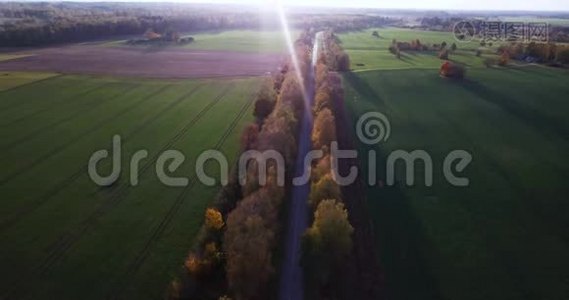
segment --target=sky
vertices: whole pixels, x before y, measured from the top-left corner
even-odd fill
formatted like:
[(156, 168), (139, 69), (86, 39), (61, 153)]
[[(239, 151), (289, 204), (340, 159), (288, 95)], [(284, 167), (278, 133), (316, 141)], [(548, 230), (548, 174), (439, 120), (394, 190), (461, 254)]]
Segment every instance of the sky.
[[(406, 0), (402, 1), (392, 0), (387, 1), (383, 0), (282, 0), (283, 4), (288, 5), (315, 6), (350, 7), (354, 8), (358, 7), (402, 9), (457, 10), (498, 10), (521, 11), (560, 11), (569, 12), (569, 0)], [(177, 0), (181, 2), (221, 3), (266, 4), (277, 0)]]

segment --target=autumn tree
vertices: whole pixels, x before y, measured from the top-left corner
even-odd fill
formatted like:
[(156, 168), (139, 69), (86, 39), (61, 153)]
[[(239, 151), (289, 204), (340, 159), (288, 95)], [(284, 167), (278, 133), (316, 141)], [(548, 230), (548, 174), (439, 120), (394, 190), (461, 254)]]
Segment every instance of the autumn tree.
[(144, 34), (144, 37), (149, 40), (152, 40), (157, 39), (161, 37), (161, 35), (155, 32), (154, 31), (152, 28), (148, 28)]
[(225, 245), (226, 257), (227, 261), (226, 266), (228, 284), (230, 289), (234, 294), (236, 300), (255, 299), (262, 299), (263, 291), (267, 284), (271, 275), (274, 271), (272, 264), (272, 256), (271, 245), (274, 237), (274, 233), (265, 227), (263, 219), (258, 215), (250, 215), (239, 210), (235, 210), (230, 216), (228, 220), (228, 228), (226, 234)]
[(309, 284), (321, 288), (334, 289), (334, 283), (339, 283), (341, 276), (341, 269), (352, 248), (352, 237), (353, 229), (348, 220), (348, 213), (343, 204), (331, 199), (321, 201), (314, 214), (314, 221), (303, 237), (303, 246), (302, 263)]
[(290, 115), (277, 115), (275, 114), (268, 118), (266, 123), (264, 124), (263, 129), (259, 135), (258, 151), (274, 150), (281, 154), (287, 163), (292, 163), (296, 154), (297, 146), (295, 137), (291, 128), (296, 124), (290, 124), (291, 120), (286, 117)]
[(294, 116), (301, 116), (301, 114), (304, 109), (304, 101), (303, 90), (304, 88), (302, 83), (298, 81), (297, 77), (293, 73), (288, 73), (283, 82), (280, 94), (278, 100), (278, 105), (289, 105), (294, 111)]
[(259, 132), (259, 126), (256, 124), (248, 124), (250, 125), (246, 126), (241, 136), (241, 150), (243, 151), (247, 151), (252, 149), (256, 149), (257, 145), (258, 138)]
[(311, 173), (313, 182), (315, 182), (319, 180), (323, 177), (329, 174), (331, 175), (331, 158), (330, 154), (327, 154), (321, 159), (317, 162), (313, 168)]
[(250, 195), (241, 201), (235, 209), (228, 215), (224, 243), (224, 247), (226, 255), (226, 267), (228, 284), (236, 299), (265, 299), (263, 291), (273, 271), (272, 262), (272, 251), (275, 241), (275, 233), (278, 227), (278, 210), (284, 193), (264, 188)]
[(213, 208), (208, 208), (205, 213), (205, 224), (206, 228), (213, 231), (217, 231), (221, 229), (225, 224), (224, 223), (223, 218), (220, 212)]
[(321, 111), (326, 108), (328, 109), (332, 109), (333, 104), (330, 93), (331, 94), (330, 90), (327, 88), (322, 88), (318, 90), (317, 91), (314, 100), (314, 105), (313, 110), (315, 114), (317, 114)]
[(500, 58), (498, 60), (498, 65), (503, 66), (507, 66), (509, 64), (510, 56), (508, 51), (504, 51), (500, 56)]
[(311, 190), (309, 196), (309, 201), (312, 207), (317, 208), (322, 200), (329, 199), (341, 199), (341, 192), (340, 188), (333, 178), (331, 174), (327, 174), (311, 184)]
[[(315, 75), (316, 73), (315, 79), (317, 87), (319, 90), (326, 82), (326, 80), (328, 76), (328, 68), (324, 62), (319, 62), (316, 66), (316, 70)], [(325, 57), (322, 54), (321, 57)]]
[(276, 95), (272, 81), (268, 79), (263, 82), (260, 90), (257, 94), (255, 102), (254, 115), (260, 124), (273, 110), (275, 106), (276, 100)]
[(335, 119), (330, 109), (324, 107), (317, 115), (314, 121), (312, 136), (312, 144), (315, 149), (321, 149), (325, 146), (329, 147), (332, 142), (336, 140), (336, 134)]

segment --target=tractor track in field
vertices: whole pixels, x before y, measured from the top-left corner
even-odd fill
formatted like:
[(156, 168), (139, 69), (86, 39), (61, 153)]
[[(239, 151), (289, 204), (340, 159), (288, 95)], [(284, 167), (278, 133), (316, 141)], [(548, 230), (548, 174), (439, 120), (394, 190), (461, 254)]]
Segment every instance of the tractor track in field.
[[(60, 77), (64, 77), (66, 75), (64, 74), (58, 74), (53, 76), (37, 80), (19, 85), (5, 90), (0, 90), (0, 95), (5, 94), (7, 93), (21, 88), (28, 87), (31, 85), (37, 84), (39, 83), (53, 79), (56, 79)], [(0, 110), (3, 110), (9, 107), (11, 108), (14, 106), (10, 105), (6, 105), (8, 106), (0, 107)]]
[(154, 96), (164, 91), (170, 85), (166, 85), (158, 90), (142, 98), (131, 105), (122, 110), (118, 113), (108, 118), (101, 119), (96, 123), (85, 131), (78, 135), (74, 138), (59, 146), (38, 158), (31, 163), (1, 179), (0, 182), (0, 187), (21, 175), (43, 162), (47, 159), (57, 154), (69, 146), (84, 138), (89, 134), (98, 130), (102, 126), (110, 121), (123, 115), (131, 111), (133, 107), (134, 107), (152, 99)]
[[(107, 98), (103, 100), (99, 101), (91, 106), (88, 106), (75, 112), (70, 116), (68, 116), (63, 119), (57, 121), (46, 126), (41, 127), (37, 130), (31, 133), (20, 138), (12, 143), (1, 148), (0, 151), (6, 151), (14, 148), (18, 146), (22, 143), (30, 140), (38, 136), (44, 132), (76, 118), (81, 116), (83, 112), (91, 110), (103, 104), (111, 101), (123, 96), (137, 87), (136, 85), (132, 85), (127, 89), (119, 93), (116, 97)], [(105, 84), (73, 97), (81, 96), (85, 96), (92, 93), (100, 88), (111, 84)], [(49, 107), (38, 112), (32, 114), (25, 117), (20, 118), (19, 122), (20, 121), (32, 116), (49, 110), (54, 107)], [(18, 122), (13, 122), (5, 125), (2, 126), (8, 126), (12, 125)], [(86, 103), (89, 103), (97, 100), (93, 100)]]
[[(124, 275), (117, 281), (116, 288), (112, 289), (111, 294), (106, 298), (113, 299), (119, 298), (127, 284), (124, 284), (135, 274), (136, 274), (145, 261), (153, 245), (162, 235), (180, 208), (182, 206), (187, 195), (197, 182), (195, 175), (190, 178), (190, 183), (178, 196), (168, 211), (150, 237), (146, 242), (133, 262), (128, 268)], [(250, 96), (248, 101), (241, 109), (220, 138), (214, 147), (215, 151), (220, 149), (237, 126), (239, 122), (254, 102), (252, 96)]]
[[(83, 234), (96, 224), (97, 219), (107, 213), (113, 207), (121, 201), (129, 190), (127, 185), (122, 184), (116, 187), (115, 193), (96, 210), (80, 223), (78, 231), (64, 234), (56, 241), (55, 245), (50, 246), (51, 252), (43, 263), (39, 267), (38, 274), (45, 275), (54, 264), (65, 255), (70, 248), (80, 239)], [(139, 171), (140, 176), (144, 174), (162, 152), (169, 149), (184, 136), (184, 134), (212, 108), (216, 104), (227, 94), (231, 86), (226, 88), (217, 98), (205, 107), (193, 118), (173, 137), (168, 142), (168, 143), (141, 167)]]
[(34, 117), (40, 114), (48, 111), (57, 109), (56, 105), (77, 97), (82, 97), (86, 96), (99, 89), (115, 83), (104, 83), (91, 88), (81, 92), (77, 94), (66, 97), (61, 98), (54, 103), (50, 103), (48, 107), (41, 109), (29, 114), (20, 117), (5, 124), (0, 125), (3, 126), (11, 126), (23, 121), (29, 118)]
[[(82, 174), (86, 174), (88, 169), (87, 165), (83, 167), (55, 186), (42, 196), (39, 201), (32, 206), (27, 206), (26, 209), (12, 215), (11, 218), (0, 224), (0, 232), (5, 230), (13, 225), (30, 213), (45, 203), (50, 199), (66, 188), (70, 184), (79, 178)], [(145, 121), (130, 132), (123, 138), (123, 142), (125, 142), (143, 130), (148, 126), (154, 122), (164, 114), (197, 92), (204, 85), (198, 85), (153, 116)]]
[[(79, 229), (73, 232), (65, 233), (58, 237), (54, 243), (48, 247), (48, 254), (40, 264), (35, 273), (36, 276), (41, 277), (45, 276), (54, 264), (61, 259), (76, 242), (80, 240), (81, 236), (96, 224), (97, 219), (102, 216), (122, 200), (128, 191), (123, 184), (119, 183), (112, 195), (84, 220), (79, 223)], [(146, 171), (163, 151), (169, 149), (174, 144), (217, 103), (227, 94), (233, 85), (230, 85), (223, 90), (214, 100), (208, 104), (181, 129), (177, 133), (174, 137), (172, 137), (162, 149), (142, 166), (139, 171), (139, 175), (143, 175)], [(5, 293), (5, 298), (10, 300), (10, 296), (14, 294), (23, 280), (27, 279), (23, 277), (17, 280), (12, 286), (13, 287), (9, 292)], [(158, 94), (171, 85), (167, 85), (159, 90)], [(86, 170), (86, 167), (81, 170), (82, 171)]]

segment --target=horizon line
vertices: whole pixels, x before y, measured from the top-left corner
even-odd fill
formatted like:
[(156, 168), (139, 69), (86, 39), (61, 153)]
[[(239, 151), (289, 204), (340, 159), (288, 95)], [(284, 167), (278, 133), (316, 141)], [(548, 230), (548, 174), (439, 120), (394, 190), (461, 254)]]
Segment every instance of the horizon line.
[[(358, 10), (359, 9), (381, 10), (392, 11), (407, 11), (418, 12), (427, 11), (431, 12), (435, 11), (452, 13), (455, 12), (491, 12), (514, 13), (554, 13), (569, 14), (569, 10), (551, 10), (545, 9), (537, 10), (519, 9), (521, 10), (499, 9), (491, 9), (487, 8), (473, 9), (468, 8), (464, 9), (434, 8), (401, 8), (393, 7), (365, 6), (321, 5), (313, 4), (305, 4), (285, 4), (282, 6), (289, 8), (301, 8), (340, 9)], [(152, 0), (96, 0), (0, 0), (0, 3), (29, 3), (33, 4), (50, 3), (104, 3), (111, 4), (115, 3), (126, 4), (169, 4), (206, 5), (210, 6), (229, 5), (248, 7), (257, 7), (262, 5), (250, 2), (249, 3), (226, 1), (217, 1), (213, 2), (209, 1), (179, 0), (160, 1)]]

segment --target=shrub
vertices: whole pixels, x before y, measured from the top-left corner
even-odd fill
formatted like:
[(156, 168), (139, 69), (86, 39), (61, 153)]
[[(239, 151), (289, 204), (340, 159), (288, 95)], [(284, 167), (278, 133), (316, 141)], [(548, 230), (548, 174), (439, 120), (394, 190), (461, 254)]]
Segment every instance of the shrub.
[(457, 46), (456, 43), (453, 43), (451, 46), (451, 51), (453, 51), (453, 52), (457, 50)]
[(463, 79), (465, 75), (466, 71), (466, 70), (463, 66), (456, 64), (455, 64), (448, 61), (444, 63), (443, 63), (440, 69), (440, 75), (445, 77), (459, 79)]
[(500, 58), (498, 60), (498, 65), (503, 66), (507, 66), (509, 64), (510, 56), (508, 52), (509, 51), (504, 51), (500, 56)]

